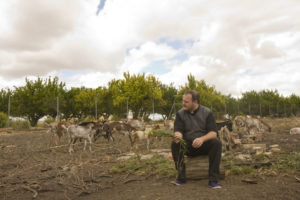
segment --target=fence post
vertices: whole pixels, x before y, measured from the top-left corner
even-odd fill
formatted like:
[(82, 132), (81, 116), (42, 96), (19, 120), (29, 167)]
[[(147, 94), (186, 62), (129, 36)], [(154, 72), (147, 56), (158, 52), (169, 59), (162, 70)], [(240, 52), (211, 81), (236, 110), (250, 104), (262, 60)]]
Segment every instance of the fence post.
[[(171, 116), (173, 109), (174, 106), (175, 108), (175, 100), (174, 98), (173, 104), (170, 111), (168, 116), (167, 119), (169, 120)], [(176, 113), (175, 112), (175, 114), (176, 114)]]
[(128, 98), (127, 96), (126, 101), (127, 112), (127, 116), (128, 118), (128, 113), (129, 115), (128, 110)]
[(152, 123), (154, 120), (154, 111), (155, 113), (154, 108), (154, 98), (152, 98)]
[(98, 119), (97, 116), (97, 95), (96, 93), (95, 100), (95, 119), (97, 120)]
[(7, 124), (9, 128), (10, 124), (10, 94), (8, 97), (8, 124)]
[(286, 109), (286, 105), (284, 103), (284, 112), (286, 118), (287, 116)]
[(262, 118), (262, 114), (261, 103), (259, 104), (260, 106), (260, 115)]
[(251, 115), (251, 104), (248, 104), (249, 111), (249, 115)]

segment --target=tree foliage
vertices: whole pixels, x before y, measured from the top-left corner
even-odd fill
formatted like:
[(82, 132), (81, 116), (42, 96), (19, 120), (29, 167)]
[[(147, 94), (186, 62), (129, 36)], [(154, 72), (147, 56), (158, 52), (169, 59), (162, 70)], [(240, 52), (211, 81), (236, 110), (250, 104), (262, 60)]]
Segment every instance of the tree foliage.
[(40, 118), (47, 115), (55, 116), (55, 107), (56, 97), (63, 93), (65, 84), (63, 83), (59, 83), (57, 77), (53, 78), (49, 77), (48, 79), (44, 80), (39, 78), (35, 81), (30, 80), (26, 78), (25, 82), (25, 86), (15, 87), (12, 97), (12, 105), (14, 109), (12, 109), (13, 115), (18, 116), (25, 117), (29, 119), (31, 126), (35, 126)]
[(128, 105), (129, 109), (132, 110), (135, 119), (136, 118), (144, 114), (148, 115), (151, 113), (151, 109), (153, 101), (157, 102), (161, 101), (162, 95), (160, 88), (160, 83), (155, 77), (150, 75), (146, 77), (145, 74), (135, 75), (131, 75), (128, 73), (124, 73), (124, 80), (114, 80), (109, 84), (111, 88), (113, 98), (113, 102), (114, 106)]
[(30, 122), (32, 126), (36, 125), (38, 120), (45, 115), (54, 117), (58, 114), (57, 106), (59, 109), (60, 117), (66, 118), (73, 117), (83, 118), (98, 115), (108, 115), (112, 114), (120, 118), (126, 117), (127, 111), (131, 110), (136, 118), (150, 115), (152, 112), (161, 114), (165, 120), (181, 107), (182, 96), (185, 91), (190, 90), (195, 90), (199, 92), (200, 96), (200, 104), (212, 108), (213, 112), (221, 113), (225, 112), (232, 115), (239, 114), (244, 114), (268, 116), (285, 116), (296, 115), (300, 110), (300, 97), (294, 94), (287, 97), (280, 95), (277, 90), (248, 91), (243, 93), (240, 98), (235, 98), (230, 95), (223, 95), (212, 86), (208, 85), (204, 80), (198, 80), (191, 74), (187, 76), (187, 83), (177, 89), (173, 84), (162, 84), (154, 75), (136, 74), (131, 75), (129, 72), (123, 74), (123, 79), (112, 79), (106, 87), (99, 87), (95, 89), (85, 87), (66, 89), (65, 83), (59, 82), (57, 77), (45, 79), (38, 78), (37, 80), (33, 81), (26, 78), (24, 86), (16, 87), (12, 90), (6, 89), (0, 89), (0, 112), (7, 113), (9, 95), (11, 100), (11, 116), (26, 117)]
[(187, 78), (188, 78), (188, 82), (183, 86), (180, 89), (178, 93), (180, 95), (176, 96), (181, 99), (181, 98), (185, 91), (190, 90), (194, 90), (200, 93), (200, 103), (201, 104), (210, 108), (213, 108), (213, 111), (221, 110), (223, 109), (225, 104), (225, 100), (221, 94), (220, 92), (216, 91), (215, 87), (207, 85), (204, 80), (196, 80), (194, 76), (190, 74)]

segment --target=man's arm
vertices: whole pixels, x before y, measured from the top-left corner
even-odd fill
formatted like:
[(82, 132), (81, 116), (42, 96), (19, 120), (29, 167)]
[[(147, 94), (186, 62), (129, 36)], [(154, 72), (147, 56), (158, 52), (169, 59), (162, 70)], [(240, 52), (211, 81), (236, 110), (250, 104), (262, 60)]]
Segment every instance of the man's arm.
[(183, 138), (184, 124), (184, 123), (179, 114), (179, 111), (178, 113), (177, 111), (176, 116), (174, 123), (174, 136), (173, 141), (176, 143), (181, 142), (179, 141)]
[(192, 145), (194, 148), (198, 148), (202, 146), (203, 143), (207, 141), (212, 139), (217, 138), (217, 133), (215, 131), (211, 131), (209, 132), (205, 135), (197, 138), (195, 139), (194, 140), (192, 144)]
[(174, 137), (173, 140), (175, 143), (179, 143), (180, 141), (183, 137), (181, 132), (177, 131), (174, 133)]
[(217, 138), (217, 133), (215, 131), (211, 131), (209, 132), (205, 135), (201, 137), (203, 140), (203, 142), (205, 142), (212, 139)]

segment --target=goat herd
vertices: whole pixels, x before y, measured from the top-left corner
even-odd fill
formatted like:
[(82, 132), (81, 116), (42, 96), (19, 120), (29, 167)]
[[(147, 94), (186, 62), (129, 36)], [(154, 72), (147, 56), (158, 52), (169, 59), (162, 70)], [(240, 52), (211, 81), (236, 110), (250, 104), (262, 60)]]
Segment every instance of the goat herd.
[[(86, 148), (87, 142), (89, 142), (89, 150), (92, 151), (92, 143), (102, 136), (109, 141), (114, 141), (114, 135), (117, 133), (128, 136), (132, 149), (137, 140), (147, 140), (147, 149), (149, 150), (151, 131), (158, 129), (173, 132), (174, 128), (174, 121), (170, 120), (167, 120), (162, 123), (149, 123), (139, 120), (133, 119), (135, 120), (123, 120), (119, 121), (103, 120), (79, 123), (74, 120), (62, 121), (58, 123), (52, 123), (48, 125), (48, 132), (50, 132), (58, 138), (58, 142), (64, 134), (69, 140), (69, 151), (70, 153), (74, 152), (74, 145), (78, 139), (84, 140), (84, 151)], [(217, 127), (219, 134), (219, 138), (225, 148), (228, 138), (234, 139), (235, 143), (245, 143), (262, 142), (263, 135), (267, 132), (271, 132), (271, 127), (260, 119), (248, 116), (236, 116), (233, 120), (217, 121)], [(290, 134), (298, 134), (300, 131), (300, 127), (292, 128)], [(225, 127), (228, 128), (226, 132)]]
[(59, 142), (63, 135), (68, 137), (69, 143), (69, 153), (74, 152), (74, 145), (78, 139), (84, 140), (84, 150), (86, 150), (87, 142), (89, 142), (89, 150), (92, 151), (92, 143), (98, 139), (98, 138), (103, 137), (109, 141), (115, 141), (113, 134), (119, 133), (128, 136), (132, 148), (138, 139), (143, 139), (147, 140), (147, 148), (149, 151), (150, 139), (150, 132), (155, 129), (164, 129), (168, 131), (173, 131), (174, 126), (174, 122), (171, 120), (167, 120), (162, 124), (149, 124), (143, 121), (139, 120), (129, 120), (115, 121), (105, 120), (85, 122), (78, 123), (76, 120), (67, 120), (69, 121), (54, 122), (47, 125), (48, 129), (47, 133), (52, 133), (56, 137)]

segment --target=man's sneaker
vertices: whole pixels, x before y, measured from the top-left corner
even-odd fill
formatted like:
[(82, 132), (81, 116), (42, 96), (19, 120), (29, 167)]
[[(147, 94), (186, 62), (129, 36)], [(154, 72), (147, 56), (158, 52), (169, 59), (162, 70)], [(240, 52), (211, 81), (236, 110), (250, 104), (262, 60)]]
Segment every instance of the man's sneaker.
[(217, 189), (222, 188), (221, 185), (214, 181), (209, 181), (209, 186), (214, 189)]
[(186, 179), (176, 179), (178, 180), (171, 182), (175, 185), (181, 185), (186, 183)]

